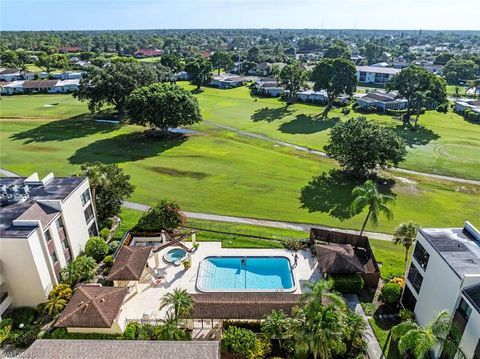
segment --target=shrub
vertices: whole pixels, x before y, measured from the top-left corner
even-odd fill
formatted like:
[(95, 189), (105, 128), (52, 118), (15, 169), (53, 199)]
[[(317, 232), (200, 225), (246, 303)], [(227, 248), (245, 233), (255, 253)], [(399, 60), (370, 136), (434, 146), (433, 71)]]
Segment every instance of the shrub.
[(401, 277), (397, 277), (399, 276), (395, 277), (394, 277), (389, 280), (388, 283), (393, 283), (397, 284), (401, 287), (403, 288), (404, 284), (404, 279)]
[(197, 242), (193, 244), (193, 248), (198, 249), (200, 245), (201, 244)]
[(99, 222), (99, 227), (103, 228), (107, 228), (108, 229), (112, 228), (113, 224), (113, 220), (109, 218)]
[(100, 232), (100, 237), (104, 239), (104, 240), (108, 240), (110, 234), (110, 230), (107, 228), (103, 228)]
[(97, 263), (101, 261), (108, 254), (109, 248), (108, 244), (106, 242), (103, 238), (97, 237), (91, 237), (87, 242), (85, 246), (85, 254), (93, 258), (97, 261)]
[(0, 322), (0, 345), (7, 340), (10, 336), (12, 328), (13, 320), (9, 318), (5, 319)]
[(28, 325), (32, 324), (36, 320), (38, 316), (38, 312), (35, 308), (27, 307), (20, 307), (12, 310), (11, 312), (4, 315), (4, 318), (10, 318), (12, 321), (13, 327), (17, 329), (20, 324)]
[(13, 344), (18, 347), (21, 348), (28, 348), (37, 338), (37, 336), (39, 332), (39, 328), (33, 327), (29, 329), (22, 332), (13, 340)]
[(283, 245), (284, 247), (290, 250), (297, 251), (301, 250), (303, 248), (303, 244), (301, 241), (293, 239), (290, 239), (285, 241), (284, 240)]
[(103, 259), (103, 263), (104, 263), (106, 267), (110, 268), (112, 267), (114, 262), (113, 257), (112, 255), (108, 255)]
[(425, 114), (426, 110), (426, 108), (425, 107), (421, 107), (419, 113), (421, 114)]
[(446, 113), (448, 112), (448, 108), (449, 106), (448, 102), (444, 103), (443, 103), (437, 106), (436, 110), (437, 112)]
[(49, 333), (45, 333), (44, 338), (47, 339), (94, 339), (107, 340), (116, 339), (120, 336), (111, 334), (89, 333), (68, 333), (65, 328), (56, 328), (53, 332)]
[(401, 309), (399, 313), (400, 317), (402, 321), (406, 321), (411, 320), (412, 322), (415, 318), (415, 316), (414, 314), (411, 310), (405, 309)]
[(48, 296), (48, 299), (52, 299), (52, 298), (56, 297), (69, 301), (73, 294), (73, 292), (70, 286), (66, 284), (58, 284), (51, 290)]
[(358, 294), (363, 289), (364, 285), (364, 279), (359, 275), (353, 274), (351, 275), (331, 275), (330, 279), (332, 283), (332, 288), (340, 293), (349, 294), (353, 293)]
[(189, 270), (187, 269), (191, 268), (192, 264), (190, 260), (185, 260), (184, 262), (183, 260), (183, 265), (185, 270)]
[(183, 226), (186, 222), (186, 218), (181, 210), (180, 206), (174, 201), (163, 200), (156, 205), (150, 208), (140, 219), (136, 227), (137, 230), (150, 231), (158, 231), (162, 230), (171, 231), (180, 226)]
[(138, 338), (140, 340), (155, 340), (155, 326), (149, 324), (145, 324), (139, 327)]
[(351, 112), (350, 108), (346, 107), (342, 109), (342, 114), (346, 115), (350, 114), (350, 110)]
[(132, 322), (128, 324), (125, 329), (122, 337), (123, 339), (130, 340), (137, 339), (141, 328), (141, 326), (140, 324), (135, 322)]
[(49, 315), (51, 317), (55, 317), (63, 310), (67, 303), (67, 300), (63, 299), (64, 298), (57, 297), (53, 297), (49, 298), (44, 307), (44, 313)]
[(398, 117), (398, 116), (402, 116), (407, 112), (406, 108), (405, 110), (401, 110), (387, 109), (386, 112), (386, 114)]
[(95, 271), (97, 264), (94, 258), (84, 255), (82, 255), (77, 257), (74, 261), (70, 262), (66, 267), (62, 269), (61, 275), (63, 280), (67, 283), (72, 286), (79, 282), (83, 281), (90, 280), (94, 277)]
[(247, 329), (241, 328), (234, 326), (229, 326), (223, 333), (222, 343), (228, 351), (232, 353), (237, 354), (243, 358), (250, 358), (256, 351), (257, 341), (256, 336), (254, 332)]
[(381, 292), (383, 299), (386, 303), (393, 304), (397, 303), (399, 301), (401, 294), (401, 286), (395, 283), (388, 283), (383, 286)]
[(114, 253), (116, 251), (120, 244), (120, 241), (114, 240), (109, 243), (109, 253)]
[(250, 356), (251, 359), (263, 358), (267, 357), (268, 354), (270, 354), (272, 348), (271, 343), (269, 339), (263, 336), (261, 337), (256, 339), (255, 345), (255, 349), (254, 351)]
[(364, 311), (367, 316), (373, 316), (377, 308), (376, 307), (374, 303), (363, 303), (362, 306)]

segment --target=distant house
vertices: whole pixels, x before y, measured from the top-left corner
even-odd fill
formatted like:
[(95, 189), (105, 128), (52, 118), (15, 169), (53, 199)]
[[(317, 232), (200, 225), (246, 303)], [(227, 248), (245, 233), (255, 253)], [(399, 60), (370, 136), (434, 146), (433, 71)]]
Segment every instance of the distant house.
[(66, 328), (69, 333), (90, 333), (119, 334), (123, 333), (126, 323), (121, 311), (121, 307), (129, 290), (128, 288), (110, 287), (104, 287), (98, 284), (91, 284), (87, 285), (82, 285), (77, 288), (69, 302), (60, 315), (54, 325), (56, 328)]
[(25, 81), (23, 80), (22, 80), (20, 81), (4, 82), (0, 82), (0, 85), (1, 93), (4, 94), (10, 95), (23, 93), (24, 91), (23, 85)]
[(48, 89), (47, 92), (52, 93), (66, 93), (73, 92), (79, 89), (80, 81), (79, 79), (68, 79), (66, 80), (58, 80), (55, 85)]
[(80, 79), (75, 79), (63, 80), (53, 79), (51, 80), (29, 80), (15, 81), (8, 83), (0, 83), (0, 90), (2, 94), (11, 95), (15, 94), (30, 93), (64, 93), (73, 92), (79, 89)]
[(65, 47), (60, 47), (59, 51), (65, 53), (77, 53), (82, 51), (82, 49), (78, 46), (63, 46)]
[(241, 86), (245, 84), (247, 81), (245, 77), (239, 76), (224, 75), (220, 75), (218, 76), (214, 76), (210, 84), (212, 86), (224, 89), (228, 89)]
[(74, 79), (78, 79), (82, 78), (84, 72), (80, 71), (66, 71), (61, 74), (60, 75), (60, 79), (67, 80)]
[(190, 79), (188, 73), (185, 71), (181, 71), (179, 72), (178, 72), (173, 75), (173, 79), (176, 81), (182, 81)]
[(262, 76), (266, 76), (270, 74), (272, 69), (272, 64), (268, 62), (261, 62), (257, 64), (256, 67), (248, 71), (249, 74), (254, 75)]
[(138, 58), (150, 57), (159, 56), (163, 54), (163, 50), (147, 48), (141, 48), (136, 51), (135, 50), (134, 56)]
[(470, 110), (480, 115), (480, 100), (465, 99), (461, 99), (456, 101), (454, 109), (457, 112), (463, 114), (466, 110)]
[(14, 69), (0, 68), (0, 81), (5, 81), (9, 82), (14, 81), (23, 80), (22, 71), (19, 69)]
[(383, 85), (394, 75), (400, 72), (400, 70), (395, 68), (387, 67), (363, 66), (356, 66), (356, 76), (358, 82), (366, 84), (370, 83), (374, 84)]
[(377, 108), (377, 110), (382, 112), (386, 112), (386, 110), (401, 110), (406, 109), (408, 102), (406, 99), (401, 98), (397, 98), (394, 93), (370, 92), (363, 97), (357, 98), (356, 102), (358, 107), (366, 109), (366, 108), (373, 107)]
[(239, 73), (242, 71), (243, 64), (244, 63), (240, 61), (238, 62), (234, 62), (234, 66), (231, 68), (230, 72), (238, 74)]
[(284, 94), (285, 90), (283, 86), (274, 79), (268, 78), (263, 78), (256, 81), (254, 87), (256, 93), (260, 95), (272, 97), (278, 97)]
[(50, 92), (52, 92), (55, 85), (57, 84), (58, 80), (26, 80), (28, 81), (24, 81), (23, 85), (24, 93)]
[(298, 92), (298, 99), (303, 102), (312, 103), (317, 103), (324, 104), (328, 102), (328, 99), (327, 94), (325, 90), (318, 91), (310, 90), (306, 90), (304, 91)]
[(432, 65), (424, 65), (423, 67), (427, 70), (437, 75), (441, 76), (443, 73), (443, 66), (441, 65), (436, 65), (430, 64)]

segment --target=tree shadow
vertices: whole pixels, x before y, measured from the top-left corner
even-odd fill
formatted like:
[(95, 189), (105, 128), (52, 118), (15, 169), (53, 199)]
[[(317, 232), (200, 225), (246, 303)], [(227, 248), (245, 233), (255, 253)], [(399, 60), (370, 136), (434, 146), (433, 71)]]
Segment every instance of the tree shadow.
[[(320, 176), (314, 177), (306, 186), (302, 188), (300, 194), (301, 208), (306, 209), (310, 212), (317, 212), (326, 213), (333, 217), (342, 221), (350, 218), (357, 214), (352, 211), (351, 204), (354, 199), (352, 191), (356, 186), (364, 183), (364, 179), (355, 179), (346, 172), (336, 169), (332, 169), (328, 173), (324, 172)], [(392, 190), (395, 183), (394, 180), (377, 177), (371, 177), (376, 182), (381, 193), (395, 196)]]
[(79, 149), (68, 159), (71, 164), (79, 164), (98, 161), (104, 163), (118, 163), (141, 160), (147, 158), (155, 156), (172, 148), (179, 146), (187, 140), (188, 136), (178, 136), (174, 138), (166, 138), (162, 139), (145, 136), (143, 132), (133, 132), (135, 133), (123, 134), (111, 138), (99, 140)]
[(277, 108), (273, 108), (265, 107), (257, 110), (252, 114), (251, 119), (255, 122), (264, 121), (271, 122), (278, 119), (282, 118), (293, 113), (289, 106), (285, 106)]
[(437, 134), (430, 129), (423, 127), (425, 126), (420, 126), (415, 130), (408, 126), (398, 125), (394, 128), (394, 132), (402, 138), (409, 147), (412, 147), (416, 145), (425, 145), (432, 141), (440, 138), (440, 135)]
[(293, 120), (289, 122), (283, 123), (279, 126), (279, 130), (284, 133), (295, 134), (311, 134), (327, 130), (334, 126), (341, 120), (337, 117), (324, 121), (317, 116), (307, 115), (301, 114), (296, 116)]
[(115, 129), (117, 129), (120, 125), (109, 123), (100, 123), (95, 120), (117, 120), (119, 119), (109, 115), (108, 117), (100, 115), (93, 117), (89, 114), (83, 114), (66, 119), (48, 122), (31, 129), (10, 135), (10, 139), (15, 140), (25, 140), (26, 144), (34, 142), (65, 141), (100, 133), (108, 133)]

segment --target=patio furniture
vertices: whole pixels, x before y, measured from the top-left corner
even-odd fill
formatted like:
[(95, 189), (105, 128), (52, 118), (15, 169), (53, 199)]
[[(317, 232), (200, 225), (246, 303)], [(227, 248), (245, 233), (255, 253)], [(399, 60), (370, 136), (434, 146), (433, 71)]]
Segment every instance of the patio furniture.
[(157, 278), (153, 277), (152, 278), (152, 285), (154, 286), (158, 286), (162, 283), (162, 279)]
[(165, 278), (165, 270), (161, 268), (154, 268), (153, 272), (153, 276), (158, 279), (162, 279)]

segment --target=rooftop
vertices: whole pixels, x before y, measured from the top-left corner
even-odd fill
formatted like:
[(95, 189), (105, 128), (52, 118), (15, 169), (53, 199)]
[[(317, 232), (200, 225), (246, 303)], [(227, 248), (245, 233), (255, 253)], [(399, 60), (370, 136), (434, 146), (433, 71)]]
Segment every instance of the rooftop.
[(44, 226), (52, 221), (57, 214), (57, 211), (46, 205), (41, 203), (41, 201), (57, 200), (62, 201), (66, 199), (74, 190), (87, 179), (84, 177), (54, 177), (53, 174), (48, 176), (42, 180), (38, 180), (38, 175), (34, 174), (28, 178), (20, 177), (0, 177), (0, 187), (8, 189), (12, 189), (16, 188), (24, 190), (27, 185), (28, 191), (28, 195), (21, 196), (21, 201), (9, 201), (2, 195), (0, 206), (0, 237), (26, 238), (37, 226), (20, 226), (12, 224), (14, 220), (39, 220)]
[[(470, 223), (467, 222), (463, 228), (422, 228), (418, 230), (430, 244), (440, 255), (459, 277), (463, 277), (467, 275), (476, 274), (480, 274), (480, 234)], [(477, 234), (478, 238), (475, 238), (475, 230)]]
[(393, 75), (399, 73), (400, 71), (399, 69), (388, 67), (365, 66), (356, 66), (356, 70), (360, 72), (380, 73), (385, 74), (389, 74)]
[(325, 274), (333, 274), (364, 273), (375, 272), (375, 267), (372, 260), (368, 255), (365, 249), (359, 248), (355, 248), (349, 244), (323, 243), (321, 242), (315, 245), (315, 249), (321, 272)]
[(156, 359), (194, 359), (198, 358), (207, 359), (220, 359), (220, 343), (217, 341), (150, 341), (100, 340), (51, 340), (41, 339), (36, 341), (19, 357), (22, 358), (76, 359), (80, 358), (87, 359), (129, 359), (133, 358)]
[(144, 270), (152, 249), (152, 247), (122, 246), (111, 269), (108, 279), (111, 280), (126, 280), (139, 281)]
[(55, 327), (69, 327), (92, 328), (110, 328), (120, 312), (121, 307), (129, 289), (125, 287), (103, 287), (99, 285), (82, 285), (76, 289), (71, 299), (55, 323)]
[(392, 102), (398, 100), (407, 102), (406, 101), (408, 100), (402, 99), (396, 99), (396, 97), (394, 93), (389, 93), (373, 92), (369, 92), (364, 96), (360, 98), (360, 100), (368, 102)]

